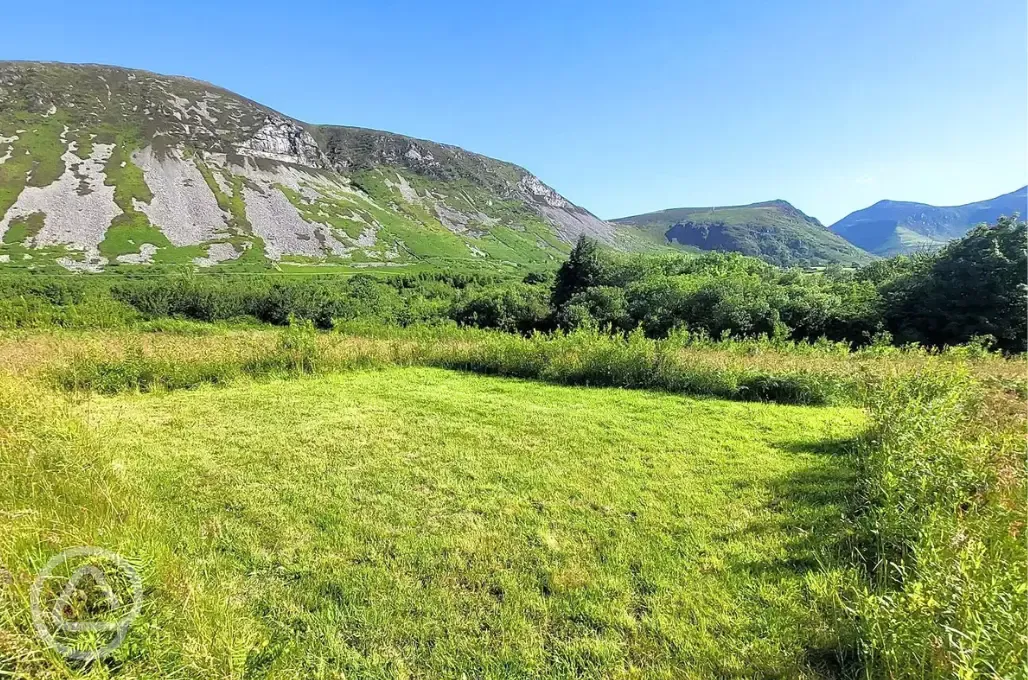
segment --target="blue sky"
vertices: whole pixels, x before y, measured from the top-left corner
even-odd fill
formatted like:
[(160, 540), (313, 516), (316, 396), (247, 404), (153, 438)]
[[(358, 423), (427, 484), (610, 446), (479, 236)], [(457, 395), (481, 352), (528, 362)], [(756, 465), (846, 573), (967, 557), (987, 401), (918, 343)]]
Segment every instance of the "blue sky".
[(883, 198), (953, 205), (1005, 193), (1028, 182), (1028, 71), (1025, 42), (1028, 19), (1024, 0), (947, 0), (727, 2), (560, 0), (413, 2), (140, 0), (50, 1), (5, 6), (0, 58), (109, 63), (195, 77), (226, 87), (302, 120), (380, 128), (457, 145), (525, 166), (572, 200), (607, 218), (677, 206), (722, 205), (783, 198), (827, 223)]

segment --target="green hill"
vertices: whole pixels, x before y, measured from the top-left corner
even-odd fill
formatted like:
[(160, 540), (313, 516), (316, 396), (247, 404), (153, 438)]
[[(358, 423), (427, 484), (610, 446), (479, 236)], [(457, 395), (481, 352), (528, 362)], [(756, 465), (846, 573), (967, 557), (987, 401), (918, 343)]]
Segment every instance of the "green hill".
[(221, 88), (195, 80), (107, 66), (0, 61), (0, 266), (50, 271), (136, 270), (165, 264), (247, 271), (319, 267), (354, 268), (457, 264), (462, 268), (534, 267), (558, 263), (582, 233), (613, 244), (615, 227), (568, 201), (523, 168), (450, 146), (374, 130), (306, 124)]
[(757, 257), (780, 266), (815, 266), (832, 264), (859, 265), (871, 261), (873, 257), (827, 229), (816, 219), (805, 214), (786, 201), (775, 200), (739, 206), (670, 209), (612, 220), (617, 226), (635, 229), (640, 236), (656, 243), (666, 243), (692, 249), (729, 251)]

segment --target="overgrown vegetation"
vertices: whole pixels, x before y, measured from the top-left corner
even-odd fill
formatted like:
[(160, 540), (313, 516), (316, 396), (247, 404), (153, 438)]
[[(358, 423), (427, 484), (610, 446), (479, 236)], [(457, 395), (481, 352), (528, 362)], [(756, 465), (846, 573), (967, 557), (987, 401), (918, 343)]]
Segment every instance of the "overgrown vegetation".
[(388, 332), (380, 339), (345, 336), (328, 336), (318, 340), (310, 321), (287, 328), (275, 344), (265, 343), (251, 347), (248, 351), (175, 355), (164, 346), (147, 350), (138, 342), (130, 343), (118, 357), (109, 352), (72, 355), (50, 373), (62, 388), (107, 393), (194, 388), (204, 384), (223, 384), (242, 377), (288, 376), (307, 373), (347, 370), (357, 367), (399, 365), (433, 366), (493, 375), (535, 379), (558, 384), (646, 389), (747, 401), (770, 401), (789, 404), (855, 403), (858, 384), (852, 377), (832, 376), (794, 368), (780, 370), (689, 361), (679, 337), (654, 342), (637, 332), (623, 338), (592, 330), (580, 330), (567, 334), (522, 336), (491, 332), (469, 333), (456, 331), (399, 333)]
[(870, 676), (892, 678), (1024, 678), (1028, 638), (1028, 548), (1025, 543), (1026, 498), (1024, 401), (989, 395), (964, 371), (950, 367), (900, 379), (892, 378), (870, 384), (865, 395), (872, 423), (857, 444), (859, 512), (855, 519), (855, 552), (861, 567), (862, 583), (844, 596), (858, 628), (863, 657)]
[(591, 321), (619, 330), (642, 326), (649, 336), (662, 337), (676, 329), (700, 330), (714, 337), (733, 336), (753, 337), (762, 335), (803, 340), (829, 339), (863, 346), (886, 334), (899, 344), (914, 343), (936, 347), (963, 343), (988, 336), (998, 349), (1019, 353), (1028, 349), (1024, 319), (1026, 288), (1025, 223), (1003, 217), (995, 227), (981, 226), (936, 254), (879, 261), (851, 272), (832, 267), (817, 275), (775, 268), (760, 261), (735, 255), (712, 254), (696, 258), (611, 255), (589, 241), (580, 242), (558, 274), (553, 297), (555, 320), (568, 327)]

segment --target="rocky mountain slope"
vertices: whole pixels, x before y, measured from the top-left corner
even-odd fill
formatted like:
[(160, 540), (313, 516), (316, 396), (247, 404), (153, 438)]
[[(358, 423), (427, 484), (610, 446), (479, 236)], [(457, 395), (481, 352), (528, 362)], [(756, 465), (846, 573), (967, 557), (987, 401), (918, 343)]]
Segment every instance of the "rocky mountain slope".
[(939, 247), (948, 241), (964, 236), (972, 227), (983, 222), (994, 223), (998, 217), (1015, 213), (1025, 215), (1028, 208), (1028, 186), (988, 200), (950, 207), (940, 207), (921, 203), (883, 200), (869, 207), (852, 213), (831, 226), (831, 230), (857, 246), (879, 255), (886, 256), (911, 252), (918, 249)]
[(165, 264), (250, 270), (318, 265), (379, 266), (420, 263), (502, 263), (533, 266), (559, 261), (581, 233), (614, 244), (616, 228), (568, 201), (523, 168), (451, 146), (360, 128), (308, 125), (218, 87), (195, 80), (105, 66), (0, 61), (0, 262), (8, 266), (96, 271)]
[(739, 206), (688, 208), (677, 208), (612, 220), (620, 226), (633, 226), (648, 235), (651, 240), (702, 250), (732, 251), (758, 257), (779, 266), (812, 266), (834, 264), (857, 265), (869, 262), (873, 257), (827, 229), (816, 219), (805, 214), (785, 201), (776, 200)]

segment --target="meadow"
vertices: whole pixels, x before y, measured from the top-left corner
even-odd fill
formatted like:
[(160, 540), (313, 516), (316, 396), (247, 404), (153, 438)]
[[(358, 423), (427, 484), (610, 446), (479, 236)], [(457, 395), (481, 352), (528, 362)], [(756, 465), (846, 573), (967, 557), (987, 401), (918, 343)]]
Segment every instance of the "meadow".
[[(394, 368), (158, 394), (128, 394), (79, 402), (68, 415), (90, 425), (89, 447), (60, 461), (88, 463), (96, 475), (86, 490), (73, 469), (58, 469), (43, 503), (10, 525), (2, 547), (17, 584), (44, 555), (67, 543), (106, 545), (141, 562), (148, 586), (146, 614), (110, 669), (130, 678), (156, 672), (197, 677), (400, 677), (675, 676), (688, 667), (693, 677), (754, 672), (815, 677), (823, 647), (835, 642), (806, 602), (818, 555), (810, 534), (837, 522), (853, 470), (831, 447), (856, 433), (860, 412), (699, 400), (637, 392), (555, 387), (420, 368)], [(41, 668), (49, 661), (25, 635), (16, 635), (5, 651)], [(19, 480), (4, 503), (22, 506), (36, 478)], [(68, 485), (89, 496), (85, 514), (81, 496), (53, 503)]]
[[(301, 322), (280, 330), (251, 322), (211, 324), (160, 318), (110, 330), (17, 330), (0, 335), (0, 468), (8, 481), (0, 495), (0, 560), (11, 575), (0, 603), (0, 670), (13, 677), (643, 677), (1020, 677), (1025, 648), (1023, 406), (1024, 358), (1007, 358), (967, 346), (942, 353), (881, 347), (845, 353), (837, 346), (677, 337), (661, 341), (589, 331), (527, 337), (474, 329), (343, 324), (327, 333)], [(32, 576), (54, 552), (79, 544), (102, 545), (132, 558), (147, 584), (144, 613), (113, 657), (84, 667), (64, 661), (35, 638), (25, 608)]]

